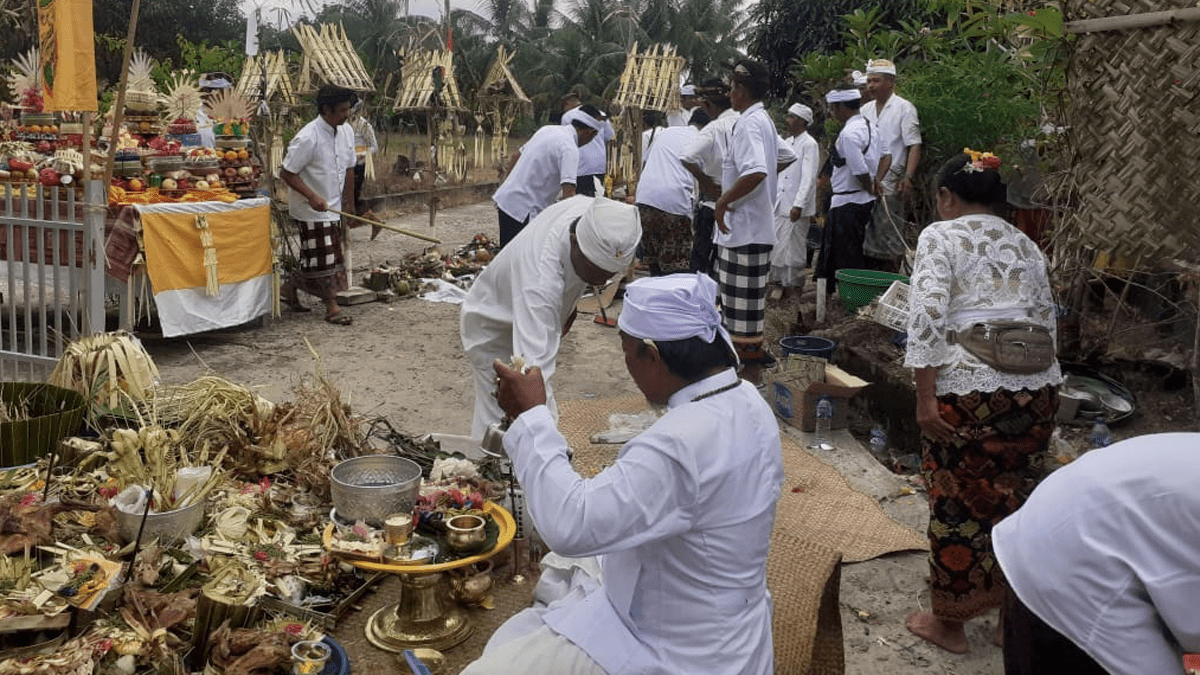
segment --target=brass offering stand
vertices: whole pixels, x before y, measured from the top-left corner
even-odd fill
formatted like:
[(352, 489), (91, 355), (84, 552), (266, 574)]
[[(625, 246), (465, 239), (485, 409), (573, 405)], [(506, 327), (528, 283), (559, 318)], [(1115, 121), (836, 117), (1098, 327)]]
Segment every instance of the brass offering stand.
[[(487, 560), (504, 550), (513, 540), (517, 527), (512, 515), (502, 507), (489, 502), (485, 504), (485, 510), (500, 528), (495, 547), (468, 557), (439, 564), (393, 564), (345, 558), (346, 562), (365, 570), (398, 574), (401, 587), (398, 604), (386, 606), (372, 614), (364, 630), (368, 641), (376, 647), (394, 653), (400, 653), (407, 649), (422, 647), (444, 650), (460, 644), (474, 632), (468, 616), (451, 597), (449, 580), (445, 572)], [(324, 543), (328, 550), (334, 528), (331, 523), (325, 530)]]

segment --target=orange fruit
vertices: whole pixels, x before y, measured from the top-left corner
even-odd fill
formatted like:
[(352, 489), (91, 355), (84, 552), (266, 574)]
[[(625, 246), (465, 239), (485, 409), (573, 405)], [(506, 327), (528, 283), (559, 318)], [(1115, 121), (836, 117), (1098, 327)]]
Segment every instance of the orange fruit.
[(144, 121), (139, 123), (139, 130), (144, 131), (148, 131), (151, 129), (151, 125), (149, 121)]
[(237, 157), (240, 159), (248, 159), (248, 150), (242, 149), (237, 151)]
[(234, 151), (230, 150), (225, 153), (224, 160), (232, 162), (238, 160), (238, 153)]
[(27, 128), (27, 133), (37, 134), (42, 132), (41, 126), (37, 125), (32, 125)]

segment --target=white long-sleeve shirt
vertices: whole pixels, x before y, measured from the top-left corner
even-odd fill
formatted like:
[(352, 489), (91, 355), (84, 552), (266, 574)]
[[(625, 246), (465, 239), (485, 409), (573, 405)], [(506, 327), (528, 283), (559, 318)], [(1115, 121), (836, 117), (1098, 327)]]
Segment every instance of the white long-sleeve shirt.
[(816, 187), (820, 164), (820, 152), (817, 142), (806, 132), (790, 138), (786, 141), (798, 159), (779, 174), (776, 196), (775, 211), (776, 216), (788, 216), (793, 207), (801, 209), (801, 218), (816, 216)]
[[(606, 173), (607, 148), (606, 143), (614, 138), (616, 132), (609, 121), (603, 119), (601, 128), (589, 143), (579, 148), (579, 162), (576, 177), (602, 175)], [(582, 114), (579, 106), (562, 114), (561, 121), (562, 125), (569, 125)]]
[(766, 558), (783, 475), (778, 426), (771, 410), (752, 385), (743, 382), (732, 389), (694, 402), (695, 397), (738, 382), (736, 372), (727, 370), (680, 389), (670, 398), (668, 411), (657, 423), (622, 447), (616, 463), (589, 480), (579, 476), (569, 463), (566, 440), (558, 433), (547, 408), (541, 405), (519, 416), (505, 436), (506, 449), (525, 492), (527, 506), (541, 536), (554, 552), (571, 557), (602, 555), (603, 581), (583, 597), (573, 596), (550, 605), (543, 617), (545, 624), (580, 647), (610, 675), (724, 673), (767, 675), (773, 672), (771, 609), (766, 583)]
[(894, 194), (899, 181), (904, 177), (908, 158), (907, 147), (922, 143), (918, 113), (914, 105), (898, 95), (892, 94), (885, 103), (881, 112), (876, 101), (869, 102), (862, 107), (861, 113), (879, 136), (879, 156), (891, 155), (891, 162), (889, 170), (882, 182), (885, 194)]
[[(700, 130), (699, 134), (684, 151), (681, 161), (697, 165), (714, 183), (724, 188), (729, 186), (722, 186), (722, 177), (723, 165), (733, 127), (739, 117), (738, 113), (731, 109), (726, 109), (716, 119), (711, 121)], [(715, 206), (715, 200), (702, 199), (700, 203), (711, 208)]]
[[(547, 382), (547, 395), (553, 401), (553, 390), (550, 384), (554, 372), (564, 326), (586, 289), (586, 284), (575, 272), (570, 260), (570, 224), (592, 206), (593, 198), (576, 196), (550, 205), (501, 251), (473, 283), (461, 307), (460, 330), (462, 344), (474, 369), (485, 371), (485, 380), (490, 380), (491, 363), (496, 357), (507, 363), (513, 355), (523, 356), (527, 365), (540, 367)], [(500, 419), (479, 420), (481, 402), (477, 400), (474, 433), (479, 438), (486, 424)]]
[(993, 548), (1007, 581), (1020, 600), (1044, 622), (1076, 644), (1113, 675), (1183, 675), (1182, 652), (1200, 652), (1200, 493), (1196, 490), (1200, 482), (1200, 433), (1167, 433), (1132, 438), (1086, 454), (1045, 478), (1022, 507), (994, 527), (992, 535)]

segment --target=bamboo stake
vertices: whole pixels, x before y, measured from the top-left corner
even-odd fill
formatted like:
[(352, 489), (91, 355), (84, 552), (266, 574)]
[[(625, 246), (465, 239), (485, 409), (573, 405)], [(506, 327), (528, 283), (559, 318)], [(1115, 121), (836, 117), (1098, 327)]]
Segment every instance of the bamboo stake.
[(442, 243), (439, 239), (400, 228), (378, 221), (341, 211), (329, 209), (330, 212), (348, 218), (356, 220), (378, 227), (437, 244)]
[[(124, 105), (128, 80), (128, 74), (136, 33), (141, 0), (132, 0), (130, 21), (128, 26), (126, 43), (124, 49), (121, 76), (119, 82), (117, 96), (114, 104), (111, 140), (104, 172), (104, 182), (105, 190), (110, 185), (112, 176), (120, 130), (124, 115)], [(85, 157), (90, 157), (90, 148), (85, 148)]]

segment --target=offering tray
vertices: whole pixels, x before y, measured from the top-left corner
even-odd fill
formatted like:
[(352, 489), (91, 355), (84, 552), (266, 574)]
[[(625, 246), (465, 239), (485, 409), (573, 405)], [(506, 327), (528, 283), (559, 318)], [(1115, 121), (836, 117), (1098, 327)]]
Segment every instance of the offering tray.
[[(365, 630), (367, 640), (376, 647), (396, 654), (418, 646), (444, 650), (459, 644), (474, 632), (468, 615), (451, 599), (449, 581), (444, 572), (487, 560), (507, 548), (516, 534), (516, 525), (511, 513), (497, 505), (489, 502), (484, 504), (484, 509), (500, 529), (496, 544), (488, 549), (467, 557), (436, 564), (400, 564), (350, 558), (342, 558), (348, 563), (365, 570), (397, 574), (401, 583), (400, 597), (397, 604), (383, 607), (369, 618)], [(334, 526), (332, 522), (324, 530), (323, 541), (326, 551), (330, 549)], [(415, 533), (413, 540), (423, 538)]]

